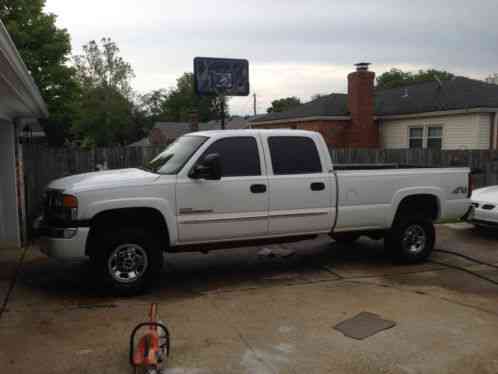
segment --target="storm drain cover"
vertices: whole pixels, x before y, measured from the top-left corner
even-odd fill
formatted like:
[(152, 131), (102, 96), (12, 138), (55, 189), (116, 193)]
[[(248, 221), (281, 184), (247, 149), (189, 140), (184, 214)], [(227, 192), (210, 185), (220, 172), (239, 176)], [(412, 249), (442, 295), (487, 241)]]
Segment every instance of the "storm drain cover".
[(395, 326), (396, 322), (383, 319), (377, 314), (366, 312), (362, 312), (354, 317), (341, 322), (334, 327), (334, 329), (338, 330), (348, 337), (360, 340), (367, 338), (376, 334), (381, 331), (389, 329)]

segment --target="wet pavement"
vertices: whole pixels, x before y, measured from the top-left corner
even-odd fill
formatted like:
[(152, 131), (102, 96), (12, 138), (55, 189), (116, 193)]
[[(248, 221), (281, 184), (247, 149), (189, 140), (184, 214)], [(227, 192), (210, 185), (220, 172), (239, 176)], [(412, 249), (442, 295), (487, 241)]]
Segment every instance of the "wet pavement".
[[(325, 236), (315, 240), (264, 248), (245, 248), (219, 251), (208, 254), (178, 254), (165, 256), (166, 265), (158, 284), (146, 294), (131, 298), (116, 298), (102, 290), (87, 263), (60, 263), (46, 258), (34, 248), (29, 250), (0, 321), (0, 361), (5, 373), (132, 373), (127, 361), (129, 333), (136, 324), (145, 320), (149, 303), (158, 302), (160, 316), (169, 326), (172, 336), (172, 350), (166, 373), (399, 373), (498, 373), (498, 269), (447, 253), (435, 252), (428, 263), (412, 266), (394, 265), (383, 248), (382, 242), (363, 239), (349, 246), (336, 244)], [(437, 249), (454, 251), (498, 266), (498, 235), (482, 232), (463, 224), (437, 226)], [(348, 338), (333, 328), (340, 322), (361, 312), (369, 312), (396, 322), (396, 326), (361, 341)], [(18, 265), (21, 252), (5, 250), (0, 254), (0, 302), (4, 298)]]

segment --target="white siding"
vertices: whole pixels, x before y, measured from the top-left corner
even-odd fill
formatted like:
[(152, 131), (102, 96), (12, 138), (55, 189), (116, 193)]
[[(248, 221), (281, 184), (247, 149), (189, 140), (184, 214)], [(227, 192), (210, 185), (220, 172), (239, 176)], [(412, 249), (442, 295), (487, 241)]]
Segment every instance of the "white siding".
[(408, 119), (388, 120), (382, 120), (381, 133), (382, 146), (385, 148), (408, 148), (408, 135), (410, 127), (421, 126), (443, 126), (443, 149), (489, 149), (490, 129), (490, 115), (486, 113), (474, 113), (469, 114)]
[(492, 115), (489, 113), (483, 113), (479, 115), (478, 128), (479, 128), (478, 133), (478, 137), (479, 149), (490, 149), (491, 127), (491, 121)]

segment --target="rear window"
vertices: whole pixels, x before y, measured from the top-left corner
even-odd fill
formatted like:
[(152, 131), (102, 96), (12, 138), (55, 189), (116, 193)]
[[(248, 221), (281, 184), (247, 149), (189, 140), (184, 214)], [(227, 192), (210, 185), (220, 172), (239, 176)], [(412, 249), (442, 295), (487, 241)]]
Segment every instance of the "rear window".
[(274, 175), (322, 173), (322, 168), (321, 163), (317, 148), (313, 140), (306, 137), (270, 137), (268, 140)]

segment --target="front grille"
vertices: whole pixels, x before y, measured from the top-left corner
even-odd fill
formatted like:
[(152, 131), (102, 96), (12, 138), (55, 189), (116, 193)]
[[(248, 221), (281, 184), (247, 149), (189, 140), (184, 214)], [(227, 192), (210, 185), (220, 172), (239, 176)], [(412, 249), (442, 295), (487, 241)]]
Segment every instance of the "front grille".
[(495, 207), (495, 205), (490, 204), (486, 204), (482, 206), (482, 209), (485, 210), (493, 210)]
[(57, 190), (46, 190), (43, 203), (43, 215), (45, 223), (49, 225), (60, 225), (63, 220), (61, 217), (63, 214), (63, 208), (61, 204), (61, 191)]

